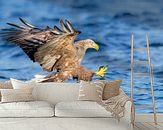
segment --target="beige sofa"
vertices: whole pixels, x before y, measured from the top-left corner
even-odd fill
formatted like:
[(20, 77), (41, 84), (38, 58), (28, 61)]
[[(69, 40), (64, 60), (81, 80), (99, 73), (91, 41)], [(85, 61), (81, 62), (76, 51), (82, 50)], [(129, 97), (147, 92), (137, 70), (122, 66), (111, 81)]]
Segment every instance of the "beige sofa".
[(28, 102), (10, 103), (6, 103), (0, 104), (0, 130), (88, 130), (92, 129), (97, 130), (115, 130), (117, 129), (126, 130), (130, 129), (131, 103), (129, 100), (125, 106), (125, 112), (119, 123), (115, 118), (112, 117), (111, 113), (107, 111), (102, 107), (95, 102), (87, 101), (77, 101), (78, 97), (79, 89), (79, 83), (35, 83), (34, 86), (35, 99), (36, 101)]

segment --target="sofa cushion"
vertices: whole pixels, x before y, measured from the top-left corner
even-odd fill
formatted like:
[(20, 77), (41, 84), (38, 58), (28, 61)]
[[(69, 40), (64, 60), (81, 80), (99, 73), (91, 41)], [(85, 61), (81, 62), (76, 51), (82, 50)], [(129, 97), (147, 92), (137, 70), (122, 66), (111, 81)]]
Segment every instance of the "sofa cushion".
[(10, 79), (14, 90), (15, 89), (23, 89), (25, 87), (31, 87), (31, 88), (35, 87), (35, 81), (34, 80), (24, 81), (19, 80), (11, 78), (12, 79)]
[(15, 89), (23, 89), (27, 87), (32, 88), (33, 88), (33, 90), (32, 94), (35, 100), (37, 100), (37, 94), (36, 89), (35, 85), (36, 87), (35, 80), (34, 79), (27, 81), (23, 81), (11, 78), (12, 79), (10, 79), (14, 90)]
[(91, 82), (81, 81), (80, 85), (79, 94), (78, 100), (89, 101), (100, 101), (102, 100), (102, 96), (104, 85), (105, 87), (105, 82), (100, 80), (96, 80), (98, 81)]
[(20, 102), (29, 101), (33, 101), (34, 99), (32, 95), (32, 90), (34, 89), (27, 87), (25, 88), (24, 86), (24, 89), (1, 89), (1, 93), (2, 97), (1, 101), (2, 103), (9, 102)]
[(104, 85), (103, 96), (103, 100), (106, 100), (112, 97), (119, 95), (119, 89), (122, 82), (122, 80), (116, 80), (112, 81), (106, 82), (105, 87)]
[(42, 101), (35, 101), (31, 102), (22, 102), (6, 103), (1, 103), (0, 106), (0, 117), (49, 117), (54, 116), (54, 112), (53, 108), (48, 102)]
[(55, 116), (60, 117), (112, 117), (110, 112), (106, 111), (105, 108), (104, 108), (97, 103), (92, 101), (74, 101), (72, 102), (61, 102), (56, 104), (55, 109)]
[(1, 89), (12, 89), (13, 88), (10, 80), (2, 82), (0, 82), (0, 102), (1, 100)]

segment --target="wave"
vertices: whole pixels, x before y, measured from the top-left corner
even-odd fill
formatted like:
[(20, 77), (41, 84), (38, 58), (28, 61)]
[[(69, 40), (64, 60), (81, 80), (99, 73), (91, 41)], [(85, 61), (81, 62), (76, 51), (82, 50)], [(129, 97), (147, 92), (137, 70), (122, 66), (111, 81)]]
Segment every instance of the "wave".
[(162, 47), (163, 45), (163, 43), (152, 43), (151, 42), (150, 47)]
[(137, 18), (138, 16), (138, 15), (128, 12), (122, 12), (124, 13), (119, 13), (114, 15), (113, 18), (114, 19), (127, 18)]

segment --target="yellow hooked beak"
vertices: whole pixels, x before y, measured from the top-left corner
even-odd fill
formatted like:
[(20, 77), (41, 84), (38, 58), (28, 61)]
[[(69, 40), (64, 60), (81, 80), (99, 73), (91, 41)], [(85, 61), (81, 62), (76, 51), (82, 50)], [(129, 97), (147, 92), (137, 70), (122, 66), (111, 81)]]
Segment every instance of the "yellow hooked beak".
[(107, 69), (107, 67), (103, 67), (99, 68), (99, 69), (96, 73), (95, 71), (96, 76), (104, 77), (107, 72), (108, 67)]
[(97, 50), (98, 52), (99, 48), (99, 45), (95, 43), (93, 44), (93, 48)]

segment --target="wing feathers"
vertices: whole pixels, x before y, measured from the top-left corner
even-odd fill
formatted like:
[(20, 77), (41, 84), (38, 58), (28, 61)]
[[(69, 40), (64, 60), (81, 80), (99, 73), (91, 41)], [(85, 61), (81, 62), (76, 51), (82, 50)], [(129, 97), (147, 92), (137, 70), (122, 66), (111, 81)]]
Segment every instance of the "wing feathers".
[(63, 29), (66, 33), (72, 33), (70, 31), (65, 25), (62, 20), (61, 18), (60, 20), (60, 24)]
[(65, 20), (67, 25), (69, 28), (72, 34), (73, 32), (74, 34), (75, 30), (71, 24), (68, 20)]
[(56, 55), (52, 57), (53, 56), (47, 55), (43, 58), (43, 61), (39, 64), (41, 64), (44, 70), (48, 71), (52, 71), (54, 66), (56, 62), (60, 59), (61, 55)]
[(22, 26), (10, 23), (7, 23), (8, 25), (22, 29), (27, 29), (23, 26)]
[(25, 24), (27, 26), (31, 28), (35, 28), (36, 27), (28, 23), (24, 20), (21, 18), (19, 18), (21, 22)]
[(64, 34), (64, 32), (56, 26), (54, 26), (54, 31), (52, 32), (56, 33), (54, 32), (55, 30), (57, 34)]
[(38, 28), (30, 24), (21, 18), (19, 18), (22, 23), (24, 24), (23, 26), (11, 23), (7, 23), (13, 27), (5, 29), (0, 29), (0, 34), (4, 40), (10, 42), (14, 43), (22, 48), (29, 57), (29, 58), (35, 62), (38, 62), (42, 66), (44, 70), (49, 71), (51, 71), (55, 69), (60, 69), (69, 64), (71, 64), (67, 62), (69, 62), (73, 61), (76, 54), (75, 48), (74, 45), (74, 39), (77, 35), (76, 31), (68, 20), (67, 19), (64, 24), (63, 20), (60, 20), (61, 28), (61, 29), (54, 25), (54, 29), (50, 28), (51, 27), (46, 27), (43, 29)]

